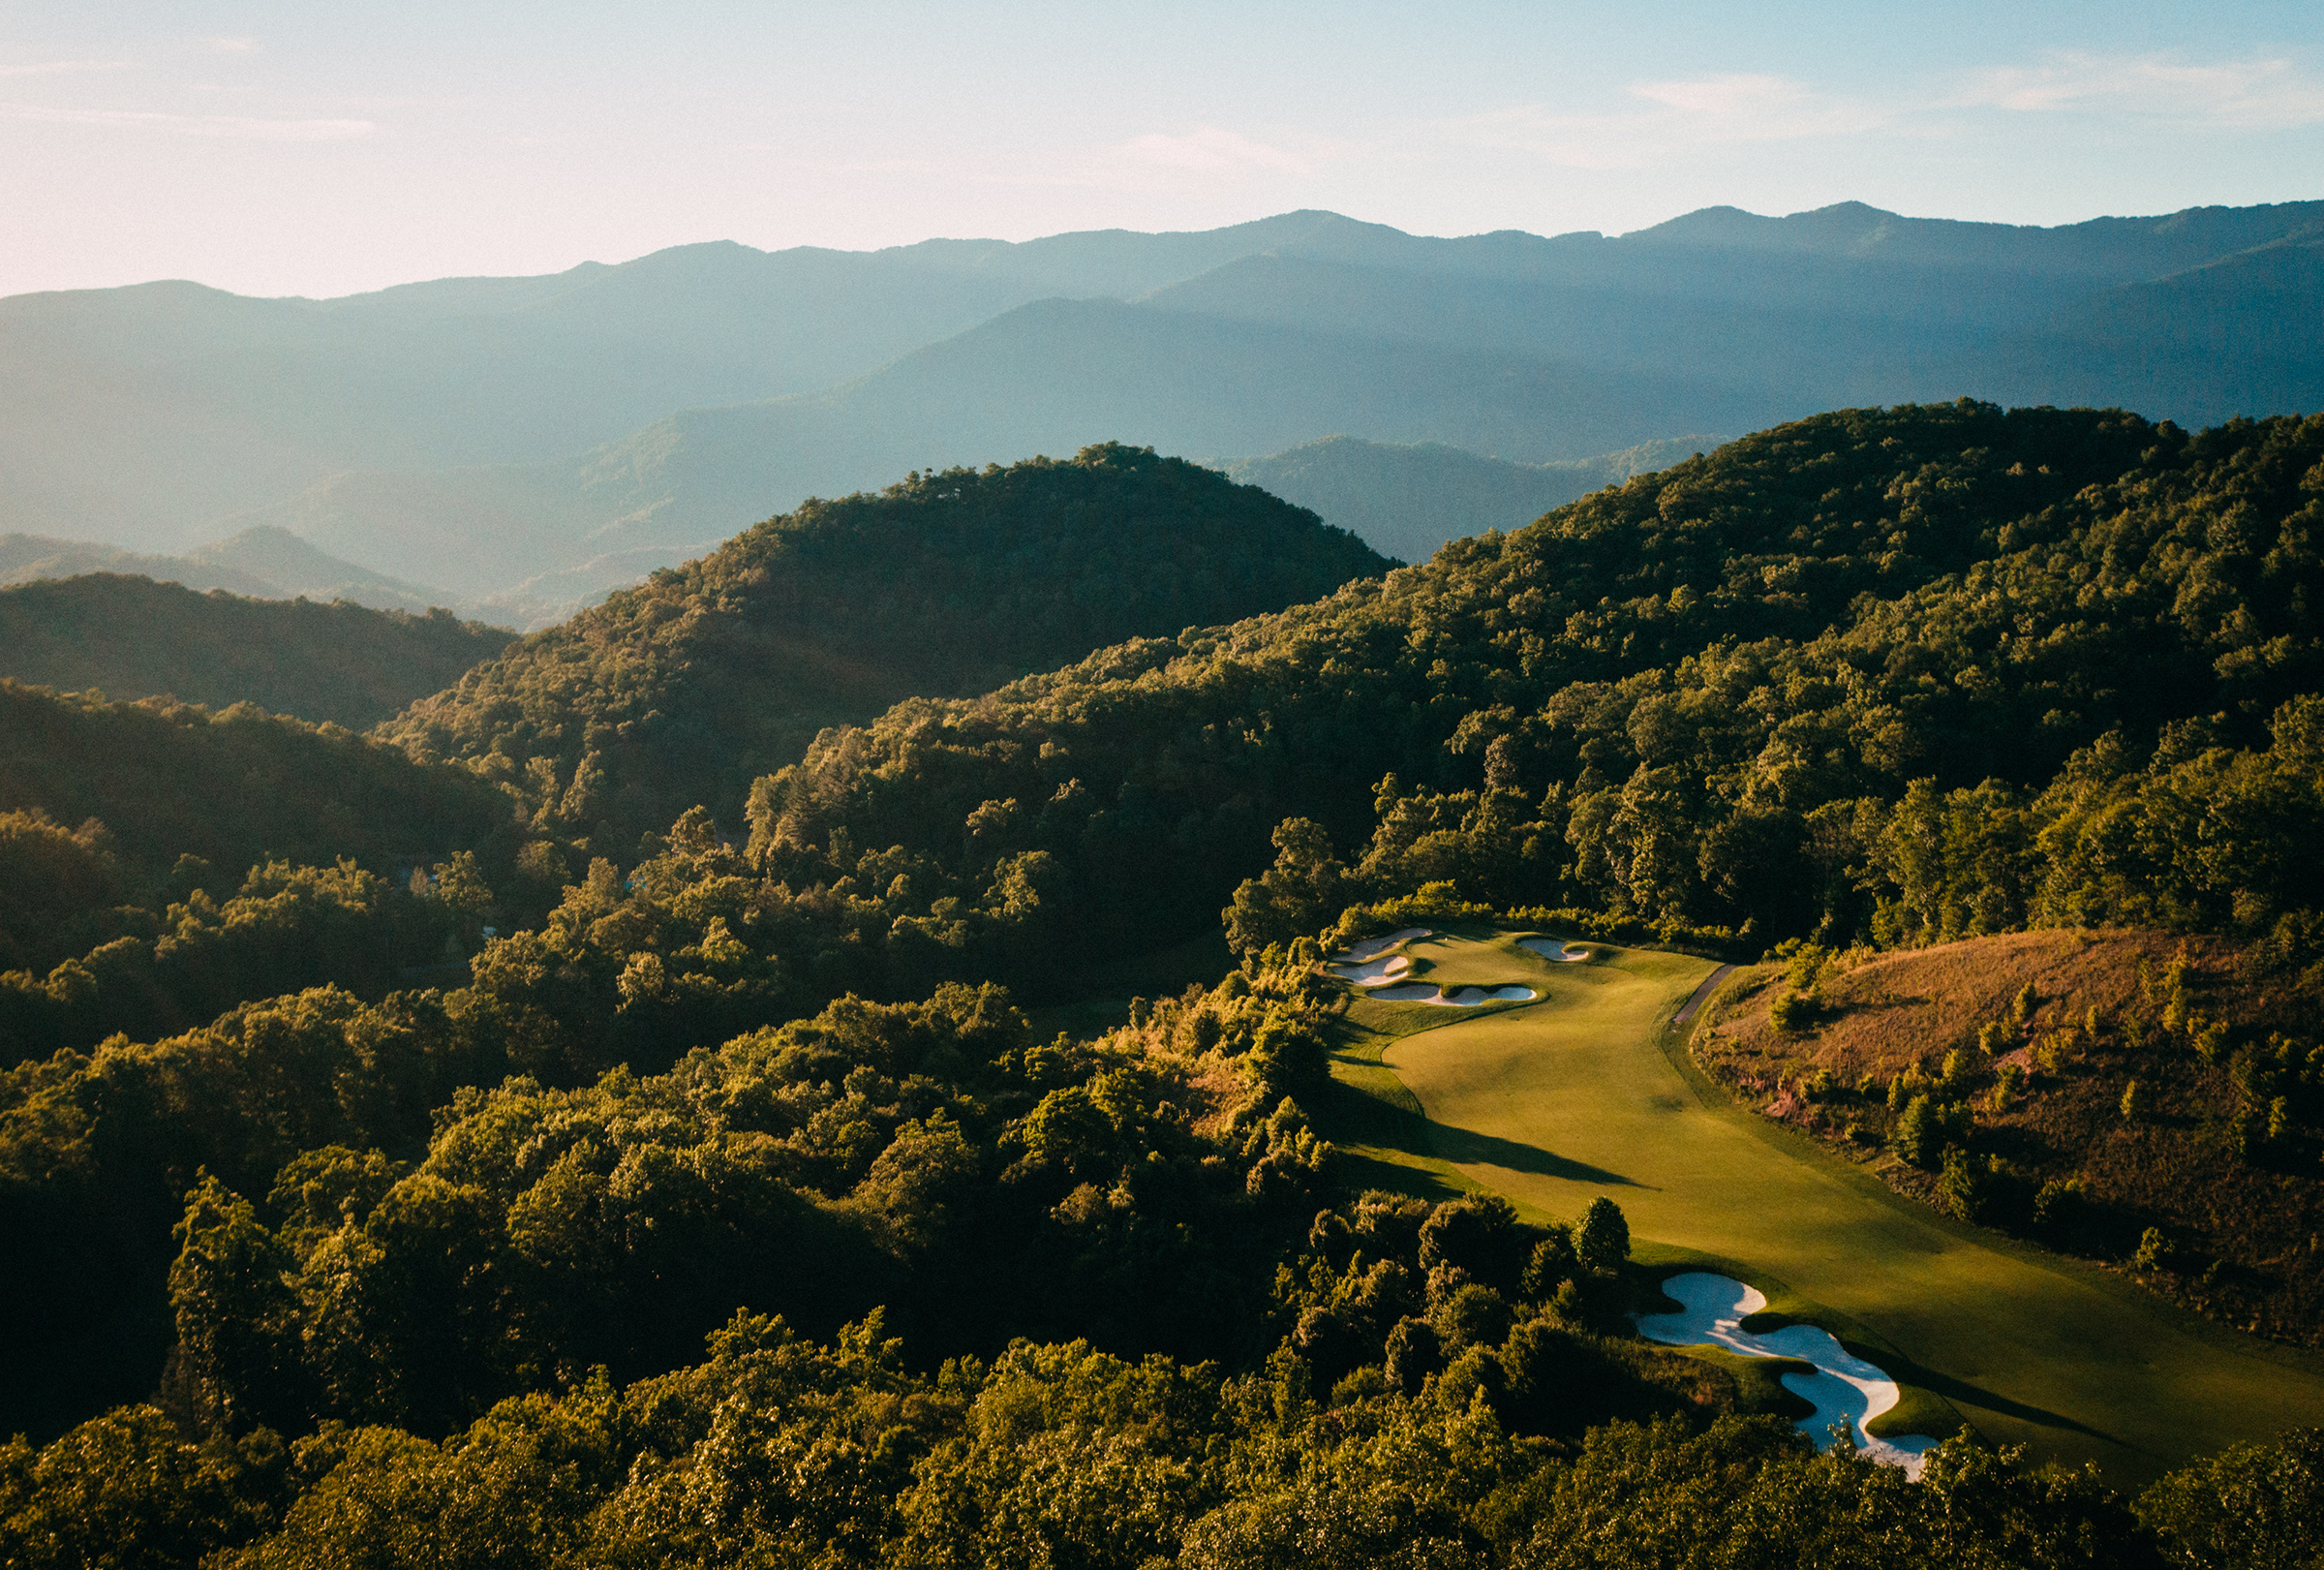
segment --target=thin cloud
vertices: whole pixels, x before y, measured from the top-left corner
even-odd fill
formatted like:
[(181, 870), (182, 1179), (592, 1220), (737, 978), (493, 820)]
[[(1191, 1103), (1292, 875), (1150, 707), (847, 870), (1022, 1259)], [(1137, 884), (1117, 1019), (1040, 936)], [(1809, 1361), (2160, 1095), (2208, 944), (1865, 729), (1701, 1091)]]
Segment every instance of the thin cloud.
[(1603, 110), (1573, 110), (1545, 105), (1521, 106), (1461, 120), (1447, 128), (1453, 137), (1473, 144), (1526, 152), (1552, 163), (1578, 169), (1644, 168), (1721, 145), (1774, 142), (1863, 134), (1884, 128), (1892, 112), (1845, 97), (1824, 93), (1794, 79), (1771, 75), (1734, 74), (1632, 84), (1624, 90), (1625, 104)]
[(1697, 78), (1636, 84), (1628, 89), (1630, 95), (1677, 112), (1692, 131), (1709, 140), (1779, 140), (1877, 129), (1887, 120), (1886, 112), (1855, 100), (1819, 92), (1797, 80), (1770, 75), (1735, 74)]
[(65, 109), (24, 105), (1, 106), (10, 116), (32, 122), (146, 130), (174, 136), (292, 142), (314, 142), (356, 139), (374, 135), (379, 128), (373, 121), (351, 119), (278, 119), (245, 116), (203, 116), (146, 111)]
[(2292, 129), (2324, 122), (2324, 82), (2282, 58), (2191, 64), (2158, 56), (2125, 57), (2064, 54), (2036, 67), (2000, 67), (1976, 74), (1951, 102), (2025, 113), (2055, 113), (2091, 110), (2185, 121), (2228, 130)]
[(235, 54), (254, 52), (260, 46), (257, 38), (240, 36), (209, 36), (200, 41), (213, 52)]
[(1221, 128), (1206, 127), (1185, 135), (1149, 134), (1133, 139), (1119, 147), (1120, 155), (1129, 161), (1170, 169), (1215, 172), (1241, 172), (1257, 170), (1305, 175), (1315, 172), (1312, 161)]
[(133, 62), (117, 60), (63, 60), (29, 64), (0, 66), (0, 77), (40, 77), (123, 70), (131, 67)]

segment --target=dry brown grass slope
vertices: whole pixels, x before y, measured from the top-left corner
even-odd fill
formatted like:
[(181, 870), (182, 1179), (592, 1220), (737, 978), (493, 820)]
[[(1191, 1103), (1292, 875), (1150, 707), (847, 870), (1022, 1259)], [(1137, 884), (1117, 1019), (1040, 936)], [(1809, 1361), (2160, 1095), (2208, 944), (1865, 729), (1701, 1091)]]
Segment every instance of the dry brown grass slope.
[[(1771, 1006), (1790, 986), (1780, 967), (1750, 972), (1721, 998), (1691, 1044), (1700, 1064), (1765, 1113), (1855, 1156), (1901, 1191), (1947, 1205), (1935, 1159), (1915, 1166), (1895, 1152), (1903, 1110), (1916, 1093), (1965, 1111), (1955, 1129), (1980, 1171), (1993, 1156), (2005, 1164), (1986, 1185), (1977, 1220), (2130, 1272), (2182, 1304), (2236, 1327), (2308, 1344), (2324, 1344), (2324, 1179), (2311, 1139), (2266, 1137), (2268, 1103), (2253, 1097), (2250, 1061), (2288, 1036), (2297, 1062), (2314, 1048), (2324, 1000), (2289, 977), (2263, 975), (2229, 942), (2140, 932), (2033, 931), (1877, 956), (1843, 956), (1820, 979), (1821, 1007), (1788, 1033), (1770, 1023)], [(2137, 1257), (2147, 1228), (2158, 1228), (2171, 1246), (2160, 1261)], [(2072, 1182), (2081, 1188), (2034, 1212), (2043, 1185)], [(2124, 1093), (2133, 1079), (2140, 1086), (2137, 1115), (2125, 1117)], [(2184, 956), (2184, 985), (2173, 1008), (2173, 964)], [(2012, 1067), (2023, 1080), (2012, 1094), (1995, 1095)], [(1891, 1104), (1890, 1084), (1902, 1074), (1909, 1086)], [(2031, 1008), (2020, 1017), (2017, 999), (2031, 985)]]

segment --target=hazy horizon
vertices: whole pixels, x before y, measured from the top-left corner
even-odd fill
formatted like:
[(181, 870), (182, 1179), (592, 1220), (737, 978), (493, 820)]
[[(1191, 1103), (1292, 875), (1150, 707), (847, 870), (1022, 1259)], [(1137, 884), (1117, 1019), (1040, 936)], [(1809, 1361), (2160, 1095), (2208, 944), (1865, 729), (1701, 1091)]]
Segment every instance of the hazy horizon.
[(430, 5), (305, 12), (271, 3), (86, 7), (65, 17), (17, 7), (0, 39), (0, 202), (14, 219), (0, 242), (0, 294), (183, 278), (246, 294), (332, 296), (427, 278), (547, 273), (703, 240), (865, 251), (939, 236), (1017, 240), (1089, 230), (1199, 231), (1313, 207), (1419, 233), (1630, 231), (1712, 204), (1780, 215), (1853, 200), (1914, 216), (2047, 225), (2324, 196), (2324, 65), (2306, 8), (2274, 0), (2232, 8), (1979, 5), (1871, 18), (1847, 8), (1672, 6), (1645, 19), (1576, 7), (1177, 8), (1166, 17), (1036, 4), (973, 16), (917, 3), (771, 15), (696, 3), (640, 17), (598, 6), (484, 15)]

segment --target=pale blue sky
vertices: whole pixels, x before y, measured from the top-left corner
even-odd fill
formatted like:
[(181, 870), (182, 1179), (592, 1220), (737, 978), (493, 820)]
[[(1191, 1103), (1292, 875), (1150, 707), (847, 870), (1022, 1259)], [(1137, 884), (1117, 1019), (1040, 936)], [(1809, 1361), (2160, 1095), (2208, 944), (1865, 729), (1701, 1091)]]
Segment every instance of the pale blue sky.
[(443, 274), (546, 271), (704, 238), (863, 248), (944, 234), (1017, 238), (1085, 228), (1197, 229), (1320, 206), (1422, 232), (1629, 231), (1714, 201), (1783, 213), (1852, 198), (1913, 214), (2038, 223), (2324, 196), (2324, 15), (2315, 4), (1662, 5), (1458, 4), (936, 5), (472, 4), (28, 4), (0, 0), (0, 293), (183, 276), (248, 292), (329, 294)]

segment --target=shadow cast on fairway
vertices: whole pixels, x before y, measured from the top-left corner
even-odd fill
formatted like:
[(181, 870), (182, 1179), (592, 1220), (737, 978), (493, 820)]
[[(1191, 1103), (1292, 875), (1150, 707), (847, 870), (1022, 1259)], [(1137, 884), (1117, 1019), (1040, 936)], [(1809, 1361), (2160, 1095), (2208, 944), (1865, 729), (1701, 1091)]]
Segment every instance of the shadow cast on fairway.
[(2135, 1453), (2144, 1454), (2140, 1447), (2116, 1435), (2048, 1409), (2002, 1397), (1960, 1378), (1938, 1372), (1891, 1351), (1864, 1354), (1878, 1363), (1893, 1379), (1917, 1386), (1961, 1406), (1980, 1408), (2026, 1423), (2056, 1428), (2089, 1436)]
[(1605, 1186), (1648, 1187), (1628, 1177), (1522, 1143), (1433, 1122), (1347, 1086), (1337, 1085), (1328, 1099), (1327, 1138), (1341, 1134), (1360, 1141), (1460, 1165), (1489, 1165), (1518, 1172)]

